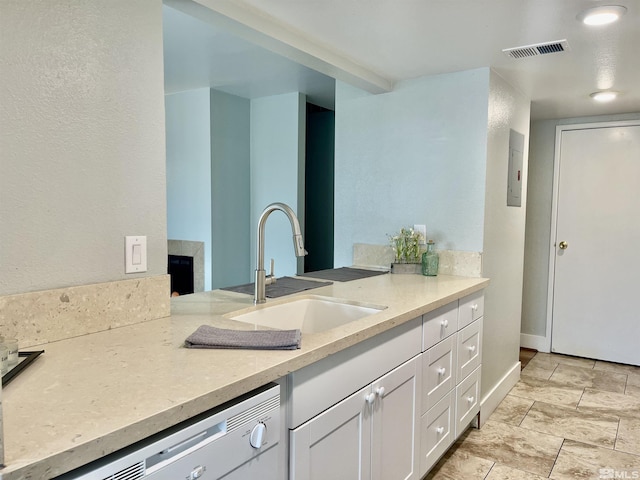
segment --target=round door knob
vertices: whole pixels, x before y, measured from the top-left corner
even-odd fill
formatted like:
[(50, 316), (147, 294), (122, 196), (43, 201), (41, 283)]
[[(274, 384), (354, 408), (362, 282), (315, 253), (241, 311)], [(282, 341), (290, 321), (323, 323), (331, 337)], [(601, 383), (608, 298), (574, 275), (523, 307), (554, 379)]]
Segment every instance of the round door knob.
[(476, 349), (476, 346), (474, 345), (472, 345), (468, 347), (468, 350), (472, 353), (474, 353)]
[(448, 321), (447, 319), (443, 319), (441, 322), (441, 325), (446, 328), (448, 327)]
[(446, 369), (443, 367), (439, 367), (441, 368), (438, 368), (437, 372), (439, 376), (443, 376), (446, 372)]
[(365, 396), (365, 400), (367, 404), (372, 405), (375, 401), (375, 395), (374, 393), (370, 393)]
[(385, 388), (384, 387), (381, 387), (377, 388), (375, 393), (381, 398), (384, 397), (385, 392)]
[(559, 248), (562, 250), (564, 250), (568, 248), (568, 243), (565, 241), (561, 241), (559, 244)]
[(251, 432), (250, 437), (250, 443), (252, 447), (257, 449), (261, 448), (263, 444), (266, 431), (266, 425), (263, 423), (259, 423), (254, 426)]
[(436, 433), (439, 435), (441, 435), (444, 431), (444, 427), (439, 427), (436, 429)]

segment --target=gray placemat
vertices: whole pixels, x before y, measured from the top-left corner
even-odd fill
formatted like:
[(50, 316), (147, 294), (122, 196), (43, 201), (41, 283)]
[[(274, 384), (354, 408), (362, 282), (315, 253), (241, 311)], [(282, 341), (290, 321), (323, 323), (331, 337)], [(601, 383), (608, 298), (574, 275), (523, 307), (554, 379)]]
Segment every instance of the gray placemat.
[[(275, 298), (312, 289), (330, 285), (333, 283), (329, 281), (324, 282), (291, 277), (283, 277), (277, 279), (276, 282), (265, 287), (265, 294), (267, 298)], [(250, 283), (242, 285), (222, 288), (220, 289), (224, 290), (254, 295), (254, 283)]]
[(241, 330), (222, 329), (207, 325), (202, 325), (185, 340), (185, 348), (237, 349), (283, 350), (292, 350), (300, 348), (301, 338), (301, 331), (297, 329), (295, 330), (253, 330), (249, 331)]
[(350, 267), (342, 267), (335, 269), (330, 269), (313, 272), (304, 273), (303, 276), (307, 277), (323, 279), (342, 282), (346, 282), (359, 279), (385, 274), (389, 272), (384, 271), (361, 269)]

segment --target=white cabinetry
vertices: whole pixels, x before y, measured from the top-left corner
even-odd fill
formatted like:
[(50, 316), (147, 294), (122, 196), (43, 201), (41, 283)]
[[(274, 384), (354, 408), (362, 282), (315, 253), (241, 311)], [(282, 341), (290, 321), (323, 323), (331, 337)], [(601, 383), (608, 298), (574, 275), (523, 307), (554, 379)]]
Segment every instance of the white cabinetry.
[(324, 480), (328, 479), (363, 480), (417, 480), (423, 477), (474, 419), (479, 411), (481, 364), (483, 299), (482, 292), (477, 292), (314, 363), (289, 375), (287, 383), (288, 398), (287, 425), (289, 432), (289, 480)]
[(392, 480), (417, 479), (416, 456), (416, 437), (415, 404), (417, 396), (418, 376), (418, 361), (417, 356), (292, 431), (290, 437), (290, 478), (298, 480), (356, 479)]
[(289, 379), (290, 399), (288, 416), (289, 438), (289, 471), (291, 480), (340, 479), (369, 480), (418, 480), (418, 443), (419, 439), (417, 415), (421, 388), (421, 368), (420, 364), (422, 321), (418, 318), (371, 339), (344, 350), (291, 374)]
[(420, 477), (424, 476), (468, 426), (479, 412), (479, 405), (482, 347), (482, 317), (484, 309), (484, 298), (482, 292), (477, 292), (423, 316), (422, 391), (420, 437)]

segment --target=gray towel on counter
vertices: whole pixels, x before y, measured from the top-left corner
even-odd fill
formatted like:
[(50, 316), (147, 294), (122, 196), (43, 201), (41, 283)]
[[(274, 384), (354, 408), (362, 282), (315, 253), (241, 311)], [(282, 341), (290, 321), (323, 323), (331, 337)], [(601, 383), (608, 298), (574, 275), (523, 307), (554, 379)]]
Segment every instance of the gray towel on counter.
[(295, 330), (253, 330), (249, 331), (241, 330), (222, 329), (206, 325), (202, 325), (185, 340), (185, 348), (192, 348), (246, 349), (275, 350), (294, 350), (300, 348), (301, 340), (301, 331), (297, 329)]

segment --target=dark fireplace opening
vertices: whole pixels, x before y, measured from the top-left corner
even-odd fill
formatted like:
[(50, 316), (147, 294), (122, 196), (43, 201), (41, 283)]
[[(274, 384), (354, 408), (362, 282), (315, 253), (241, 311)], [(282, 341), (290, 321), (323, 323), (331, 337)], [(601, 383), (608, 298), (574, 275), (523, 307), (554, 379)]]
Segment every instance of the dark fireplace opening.
[(176, 294), (182, 295), (194, 293), (194, 273), (193, 262), (194, 258), (189, 256), (175, 255), (169, 254), (168, 257), (168, 272), (171, 278), (171, 292), (172, 296)]

